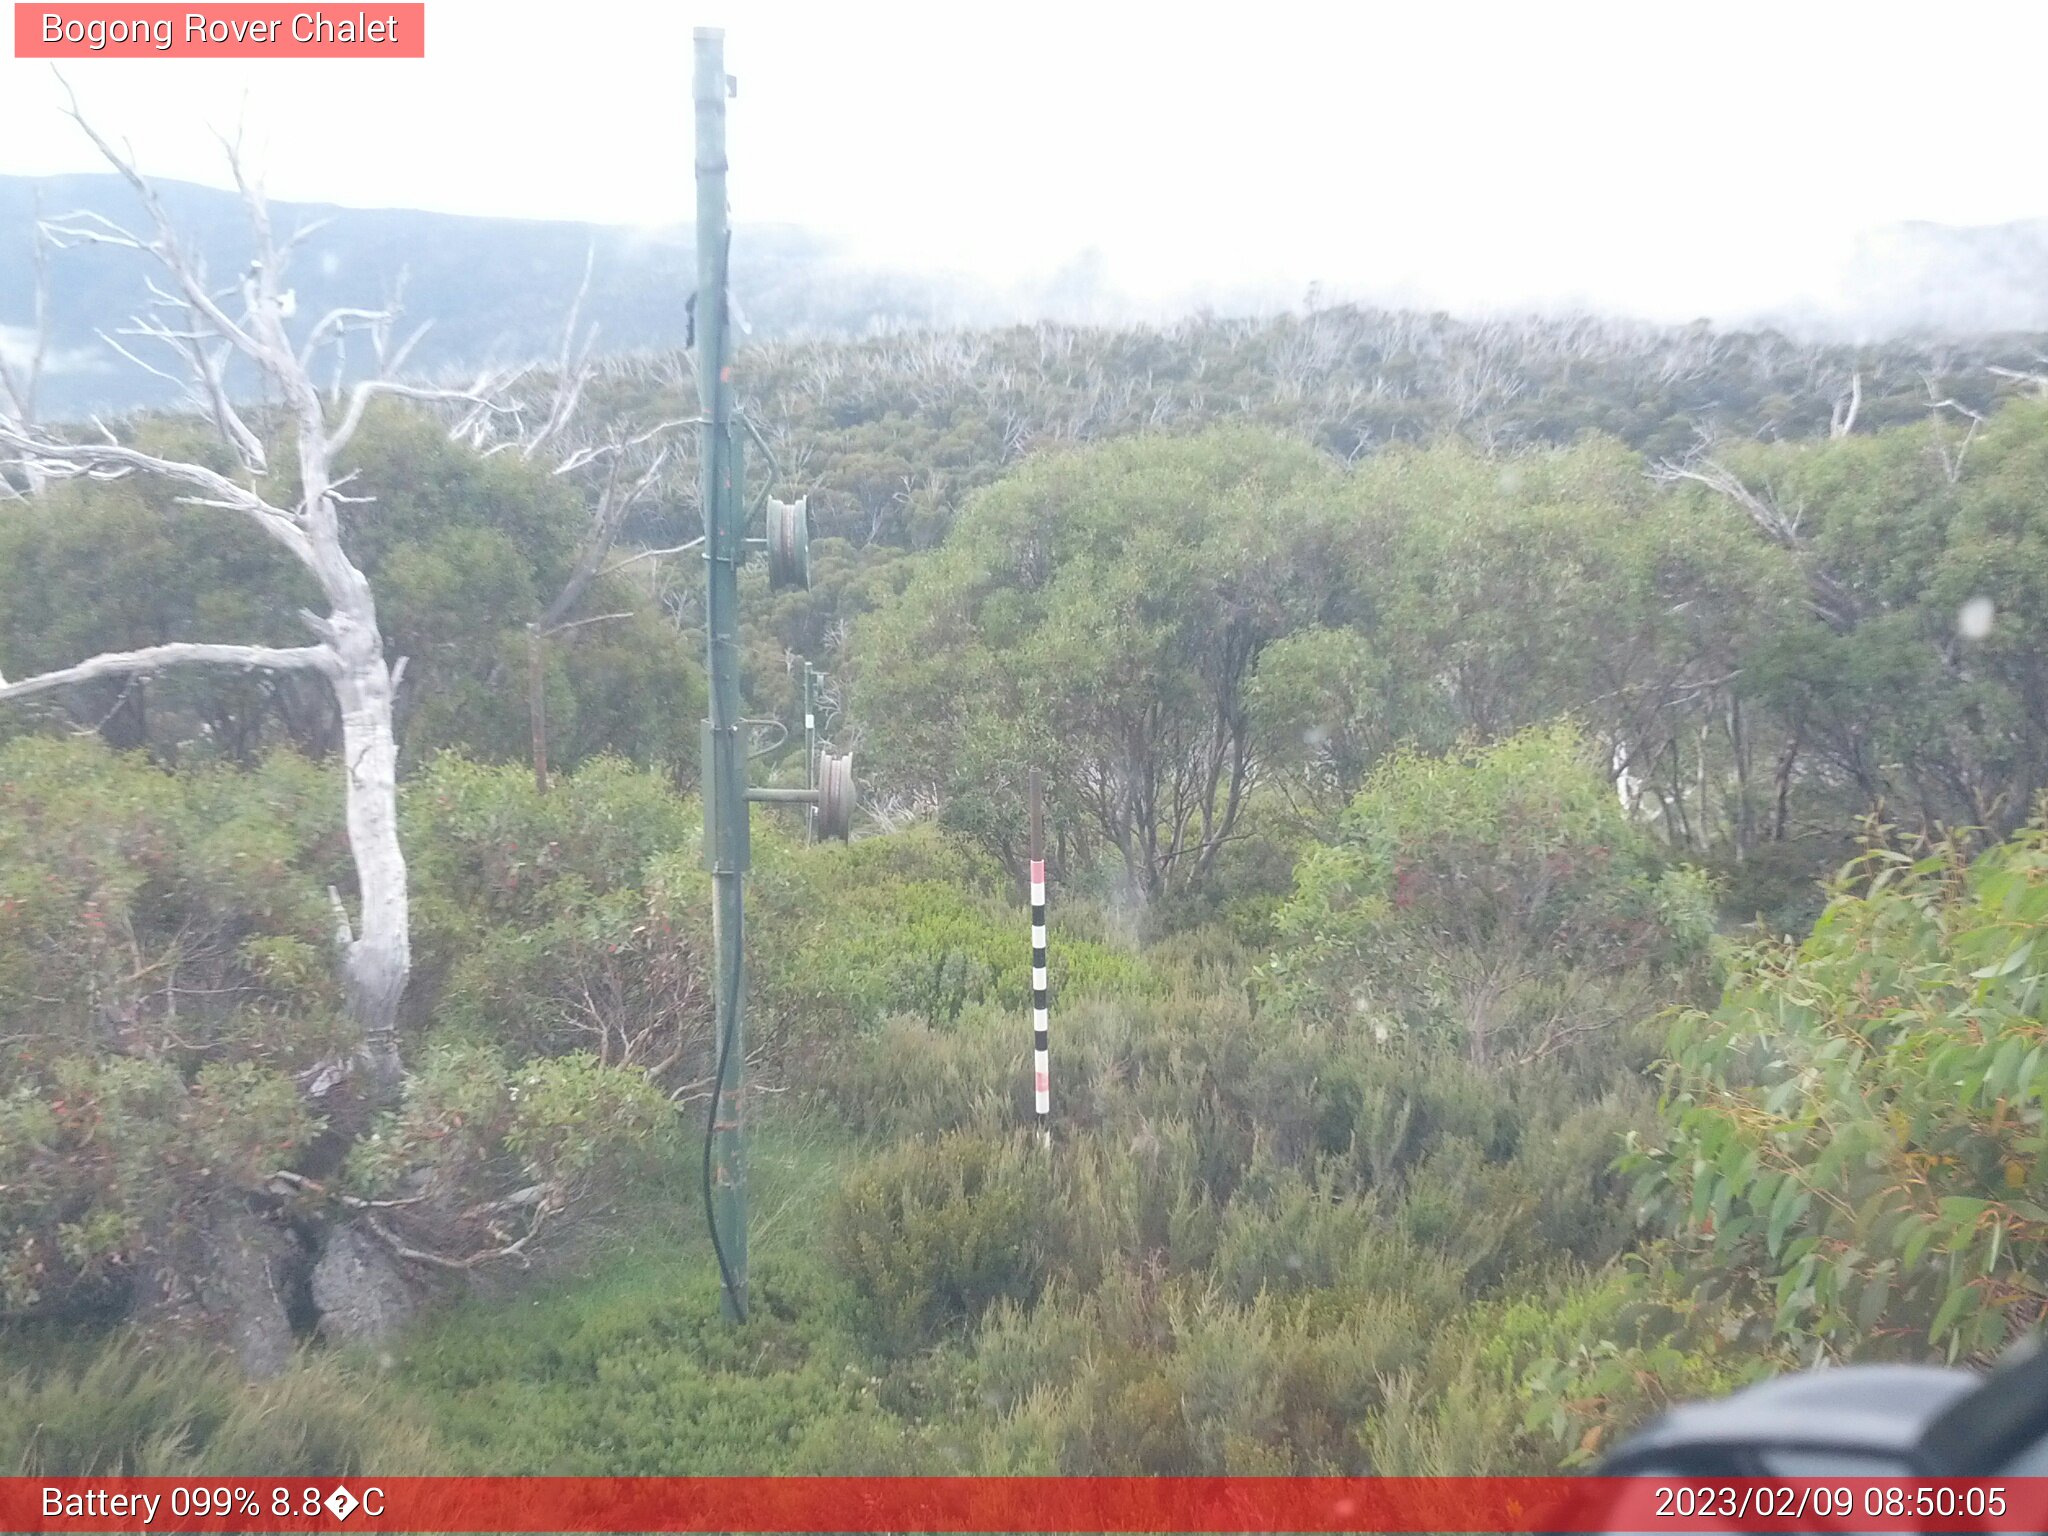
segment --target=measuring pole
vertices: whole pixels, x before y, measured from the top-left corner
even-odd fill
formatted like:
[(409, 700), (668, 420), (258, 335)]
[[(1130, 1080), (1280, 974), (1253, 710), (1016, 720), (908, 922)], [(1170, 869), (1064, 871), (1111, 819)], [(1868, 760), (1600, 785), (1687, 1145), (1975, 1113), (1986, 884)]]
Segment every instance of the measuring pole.
[(694, 317), (698, 391), (701, 417), (701, 502), (704, 513), (710, 713), (702, 739), (706, 859), (712, 874), (717, 1056), (710, 1135), (706, 1146), (705, 1193), (722, 1283), (722, 1311), (729, 1320), (744, 1321), (747, 1311), (747, 1212), (743, 1109), (745, 1063), (742, 883), (749, 861), (745, 752), (741, 743), (738, 631), (738, 575), (745, 558), (741, 478), (733, 430), (729, 350), (726, 101), (731, 87), (723, 63), (723, 29), (696, 28), (694, 70), (697, 281)]
[(1034, 1111), (1043, 1143), (1050, 1146), (1049, 1111), (1049, 1005), (1047, 963), (1047, 919), (1043, 824), (1042, 781), (1036, 766), (1029, 770), (1029, 820), (1028, 847), (1031, 914), (1033, 1016)]

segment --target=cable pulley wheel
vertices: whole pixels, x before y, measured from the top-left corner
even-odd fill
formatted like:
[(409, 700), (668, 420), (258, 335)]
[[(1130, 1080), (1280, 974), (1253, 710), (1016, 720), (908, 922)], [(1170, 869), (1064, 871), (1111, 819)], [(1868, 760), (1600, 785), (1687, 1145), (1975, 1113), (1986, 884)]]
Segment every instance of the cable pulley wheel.
[(827, 752), (821, 755), (815, 834), (821, 839), (836, 838), (844, 842), (849, 840), (856, 801), (856, 789), (853, 775), (851, 754), (839, 755)]
[(807, 497), (801, 497), (793, 503), (769, 498), (766, 507), (766, 539), (771, 589), (777, 591), (809, 589), (809, 543)]

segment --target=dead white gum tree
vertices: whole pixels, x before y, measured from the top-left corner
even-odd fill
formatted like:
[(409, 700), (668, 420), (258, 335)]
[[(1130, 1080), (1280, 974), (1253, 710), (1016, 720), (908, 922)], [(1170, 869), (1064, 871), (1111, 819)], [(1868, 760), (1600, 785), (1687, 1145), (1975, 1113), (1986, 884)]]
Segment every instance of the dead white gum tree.
[[(234, 451), (241, 469), (233, 476), (126, 445), (99, 423), (97, 441), (73, 441), (13, 411), (0, 416), (0, 452), (30, 481), (151, 474), (185, 487), (181, 502), (237, 512), (288, 553), (317, 580), (327, 611), (300, 613), (314, 643), (295, 647), (217, 643), (175, 643), (93, 656), (69, 667), (14, 681), (0, 676), (0, 702), (102, 678), (145, 675), (181, 665), (309, 671), (326, 678), (340, 709), (347, 831), (356, 877), (356, 918), (333, 892), (348, 1014), (357, 1031), (356, 1059), (346, 1065), (379, 1100), (396, 1093), (402, 1074), (396, 1021), (411, 962), (407, 872), (397, 827), (393, 697), (404, 662), (388, 664), (370, 583), (343, 547), (338, 509), (349, 501), (336, 466), (374, 400), (384, 395), (463, 404), (471, 416), (495, 413), (498, 382), (484, 377), (468, 389), (437, 388), (403, 382), (398, 376), (424, 327), (392, 347), (397, 309), (334, 309), (293, 337), (294, 298), (283, 282), (290, 253), (314, 231), (303, 227), (282, 243), (275, 239), (262, 189), (246, 177), (235, 145), (226, 149), (250, 218), (255, 258), (240, 282), (224, 289), (209, 282), (197, 254), (183, 246), (152, 184), (84, 119), (74, 101), (69, 113), (137, 195), (148, 222), (138, 233), (89, 212), (46, 220), (42, 232), (56, 248), (85, 243), (130, 248), (154, 262), (146, 308), (106, 341), (125, 358), (182, 388), (184, 397)], [(253, 370), (295, 441), (299, 488), (292, 499), (274, 498), (263, 439), (230, 395), (232, 368)], [(341, 356), (350, 335), (368, 336), (376, 363), (375, 376), (345, 386)], [(344, 1063), (319, 1072), (316, 1094), (340, 1078)], [(313, 370), (332, 359), (332, 385), (316, 387)], [(165, 366), (144, 360), (138, 350), (156, 349)]]

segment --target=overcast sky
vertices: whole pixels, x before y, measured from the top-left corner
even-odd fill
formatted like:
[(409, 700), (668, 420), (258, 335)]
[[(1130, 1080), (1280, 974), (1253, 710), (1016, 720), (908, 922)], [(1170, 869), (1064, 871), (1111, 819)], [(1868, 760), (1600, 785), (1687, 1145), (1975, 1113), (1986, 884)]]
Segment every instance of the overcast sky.
[[(1564, 302), (1674, 319), (1736, 312), (1823, 291), (1855, 232), (1894, 221), (1993, 222), (2048, 213), (2039, 101), (2048, 5), (1855, 2), (1450, 5), (1442, 0), (1142, 4), (740, 0), (429, 0), (425, 61), (89, 60), (64, 65), (92, 117), (132, 141), (146, 171), (219, 183), (221, 155), (211, 133), (245, 117), (275, 198), (658, 225), (688, 218), (690, 28), (721, 25), (740, 88), (729, 127), (735, 217), (820, 228), (865, 258), (1012, 278), (1043, 275), (1093, 247), (1113, 284), (1143, 298), (1306, 284), (1467, 308)], [(0, 172), (43, 174), (95, 168), (68, 122), (47, 62), (0, 60)]]

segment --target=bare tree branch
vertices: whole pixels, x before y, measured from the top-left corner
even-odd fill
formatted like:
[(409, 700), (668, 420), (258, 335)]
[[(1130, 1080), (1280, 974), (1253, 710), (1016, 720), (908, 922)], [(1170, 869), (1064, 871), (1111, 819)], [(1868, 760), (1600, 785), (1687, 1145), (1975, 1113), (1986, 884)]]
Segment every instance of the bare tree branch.
[(541, 631), (543, 637), (558, 634), (589, 625), (626, 619), (633, 616), (633, 610), (620, 611), (595, 615), (562, 622)]
[(1801, 535), (1799, 510), (1786, 511), (1766, 487), (1761, 492), (1750, 487), (1738, 474), (1708, 454), (1699, 453), (1683, 461), (1660, 460), (1649, 470), (1649, 477), (1658, 484), (1695, 483), (1715, 492), (1738, 506), (1761, 533), (1799, 558), (1809, 589), (1809, 607), (1835, 629), (1852, 627), (1859, 607), (1854, 593), (1817, 564)]
[(1988, 365), (1988, 371), (1994, 375), (2030, 385), (2034, 390), (2037, 398), (2048, 398), (2048, 374), (2017, 370), (1995, 365)]
[(207, 492), (206, 504), (238, 510), (304, 562), (310, 559), (311, 551), (302, 517), (271, 504), (255, 492), (203, 465), (164, 458), (110, 441), (95, 443), (67, 443), (20, 429), (0, 419), (0, 448), (10, 449), (18, 460), (49, 478), (115, 478), (137, 472), (161, 475)]
[[(666, 445), (656, 450), (639, 474), (628, 481), (622, 472), (621, 455), (612, 455), (610, 468), (597, 493), (582, 550), (568, 580), (539, 621), (543, 632), (559, 627), (600, 573), (601, 567), (627, 517), (660, 484), (668, 466), (669, 454)], [(641, 445), (652, 441), (653, 434), (643, 434), (635, 441)]]
[[(1943, 466), (1946, 477), (1951, 486), (1959, 481), (1965, 457), (1978, 431), (1985, 423), (1985, 415), (1950, 397), (1936, 398), (1939, 393), (1933, 375), (1923, 374), (1923, 380), (1929, 399), (1929, 409), (1935, 423), (1935, 450)], [(1951, 450), (1949, 439), (1942, 425), (1944, 410), (1953, 410), (1969, 421), (1960, 444)]]
[(301, 365), (310, 369), (321, 348), (352, 329), (369, 329), (380, 324), (388, 324), (394, 316), (391, 309), (372, 310), (350, 307), (338, 307), (321, 316), (309, 330), (300, 351)]
[(706, 540), (701, 535), (678, 545), (642, 551), (621, 560), (602, 571), (600, 575), (610, 575), (645, 560), (654, 560), (688, 552), (702, 546)]
[(1739, 476), (1711, 456), (1697, 456), (1683, 461), (1659, 460), (1649, 471), (1652, 480), (1663, 485), (1685, 481), (1701, 485), (1732, 501), (1746, 513), (1754, 525), (1777, 543), (1787, 548), (1797, 548), (1799, 541), (1799, 514), (1784, 512), (1771, 497), (1751, 489)]
[[(0, 349), (0, 405), (0, 423), (10, 418), (22, 430), (35, 426), (37, 418), (37, 398), (47, 355), (50, 331), (48, 265), (50, 241), (40, 225), (41, 195), (39, 189), (34, 195), (33, 208), (37, 219), (31, 233), (33, 282), (32, 313), (32, 338), (27, 366), (18, 372), (9, 362), (4, 349)], [(43, 477), (33, 466), (23, 466), (28, 495), (34, 495), (42, 489)], [(0, 479), (0, 489), (6, 488), (6, 482)]]
[(151, 674), (171, 666), (201, 664), (255, 669), (332, 671), (337, 661), (332, 651), (324, 645), (290, 648), (227, 644), (173, 643), (128, 652), (104, 653), (76, 665), (10, 683), (0, 676), (0, 701), (8, 701), (102, 678)]
[(357, 433), (370, 401), (382, 395), (424, 402), (465, 404), (474, 409), (463, 421), (469, 422), (480, 412), (486, 415), (511, 413), (513, 407), (503, 404), (497, 397), (498, 383), (486, 372), (469, 388), (451, 388), (422, 386), (385, 378), (366, 380), (353, 387), (343, 420), (324, 441), (327, 456), (338, 456)]
[(577, 329), (593, 276), (596, 252), (594, 242), (588, 249), (583, 277), (568, 312), (555, 377), (555, 387), (545, 420), (524, 443), (523, 456), (531, 460), (549, 440), (565, 427), (574, 415), (591, 377), (590, 355), (594, 347), (597, 329), (593, 324), (585, 334), (578, 350)]

